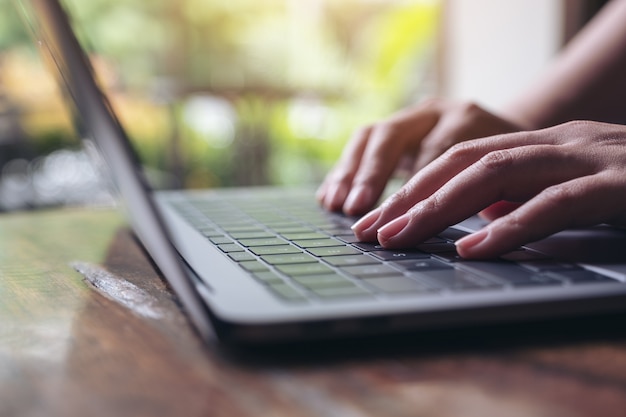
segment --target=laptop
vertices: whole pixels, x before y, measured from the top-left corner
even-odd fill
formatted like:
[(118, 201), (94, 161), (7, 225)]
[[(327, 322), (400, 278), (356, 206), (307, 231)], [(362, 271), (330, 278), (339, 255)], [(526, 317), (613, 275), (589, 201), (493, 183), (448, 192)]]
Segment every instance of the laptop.
[(612, 313), (626, 310), (626, 232), (603, 226), (579, 230), (568, 230), (512, 252), (494, 261), (469, 261), (458, 258), (453, 241), (482, 226), (478, 218), (470, 218), (414, 248), (390, 252), (373, 243), (357, 242), (349, 227), (356, 220), (322, 210), (315, 201), (312, 190), (273, 187), (187, 191), (152, 191), (124, 130), (94, 78), (88, 58), (73, 33), (69, 17), (59, 0), (15, 0), (44, 54), (53, 62), (76, 112), (78, 125), (97, 146), (117, 187), (134, 233), (177, 295), (190, 321), (204, 339), (244, 345), (382, 335), (388, 334)]

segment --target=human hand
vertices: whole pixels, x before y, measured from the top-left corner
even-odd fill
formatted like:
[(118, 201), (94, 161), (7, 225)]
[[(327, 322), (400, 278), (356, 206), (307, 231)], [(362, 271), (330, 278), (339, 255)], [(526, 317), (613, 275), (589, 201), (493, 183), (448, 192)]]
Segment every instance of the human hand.
[(342, 211), (349, 215), (361, 215), (374, 206), (383, 192), (386, 184), (398, 167), (408, 165), (412, 174), (422, 168), (453, 145), (466, 140), (522, 130), (519, 126), (490, 113), (472, 103), (453, 103), (438, 99), (430, 99), (412, 108), (406, 109), (385, 120), (357, 131), (347, 145), (338, 163), (328, 175), (318, 190), (317, 197), (324, 208), (333, 211)]
[[(604, 223), (620, 226), (626, 225), (626, 126), (592, 122), (577, 121), (542, 130), (501, 135), (469, 141), (456, 145), (415, 175), (404, 187), (354, 225), (353, 229), (358, 238), (364, 241), (378, 240), (384, 247), (393, 248), (413, 246), (478, 212), (486, 208), (485, 215), (495, 219), (481, 230), (467, 236), (456, 243), (459, 255), (466, 258), (489, 258), (508, 252), (526, 243), (538, 240), (566, 228), (589, 226)], [(506, 203), (490, 206), (501, 200), (514, 203)]]

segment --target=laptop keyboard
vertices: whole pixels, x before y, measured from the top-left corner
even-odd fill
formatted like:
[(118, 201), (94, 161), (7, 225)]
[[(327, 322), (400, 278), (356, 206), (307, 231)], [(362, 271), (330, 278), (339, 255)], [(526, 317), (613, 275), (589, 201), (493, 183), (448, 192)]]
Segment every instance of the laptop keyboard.
[(494, 261), (470, 261), (459, 258), (453, 242), (468, 233), (452, 227), (414, 248), (405, 250), (386, 250), (376, 243), (358, 242), (350, 228), (356, 219), (324, 211), (310, 198), (287, 199), (283, 196), (260, 199), (254, 193), (254, 199), (237, 194), (230, 198), (210, 196), (191, 196), (186, 200), (178, 200), (169, 202), (186, 220), (231, 259), (279, 299), (291, 302), (301, 302), (350, 298), (375, 298), (417, 296), (475, 291), (499, 291), (520, 288), (578, 285), (592, 283), (619, 283), (620, 281), (573, 264), (552, 259), (538, 252), (522, 247)]

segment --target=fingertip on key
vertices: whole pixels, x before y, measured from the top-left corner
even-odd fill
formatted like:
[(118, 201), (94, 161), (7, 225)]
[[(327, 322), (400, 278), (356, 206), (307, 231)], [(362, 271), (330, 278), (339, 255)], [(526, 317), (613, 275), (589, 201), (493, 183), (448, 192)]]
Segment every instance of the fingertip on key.
[(377, 208), (364, 216), (354, 224), (351, 228), (357, 237), (362, 241), (367, 241), (374, 240), (376, 236), (375, 237), (376, 229), (373, 227), (376, 223), (380, 217), (381, 213), (381, 209)]
[(486, 242), (489, 236), (489, 232), (486, 228), (479, 231), (466, 236), (456, 241), (455, 244), (457, 251), (462, 257), (467, 258), (473, 258), (479, 255), (481, 250)]
[(385, 246), (393, 243), (394, 238), (401, 232), (406, 228), (410, 220), (410, 216), (405, 214), (405, 215), (399, 217), (379, 228), (377, 232), (378, 236), (378, 241)]

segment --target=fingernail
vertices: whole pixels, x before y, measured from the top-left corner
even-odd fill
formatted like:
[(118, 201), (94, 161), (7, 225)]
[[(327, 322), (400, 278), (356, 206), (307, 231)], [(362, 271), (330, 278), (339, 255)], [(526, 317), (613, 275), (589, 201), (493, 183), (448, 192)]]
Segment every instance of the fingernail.
[(369, 209), (373, 203), (372, 199), (373, 195), (372, 191), (370, 187), (362, 186), (356, 186), (349, 194), (345, 202), (344, 207), (344, 211), (346, 214), (353, 215), (362, 213), (364, 211)]
[(406, 214), (401, 216), (379, 228), (378, 231), (379, 241), (388, 241), (402, 231), (408, 224), (410, 220), (410, 216)]
[(485, 241), (489, 234), (489, 231), (486, 229), (482, 229), (482, 230), (466, 236), (456, 241), (455, 244), (459, 253), (463, 256), (469, 255), (473, 252)]
[(379, 207), (364, 216), (351, 226), (351, 229), (356, 233), (361, 233), (365, 231), (371, 227), (380, 217), (382, 211)]

